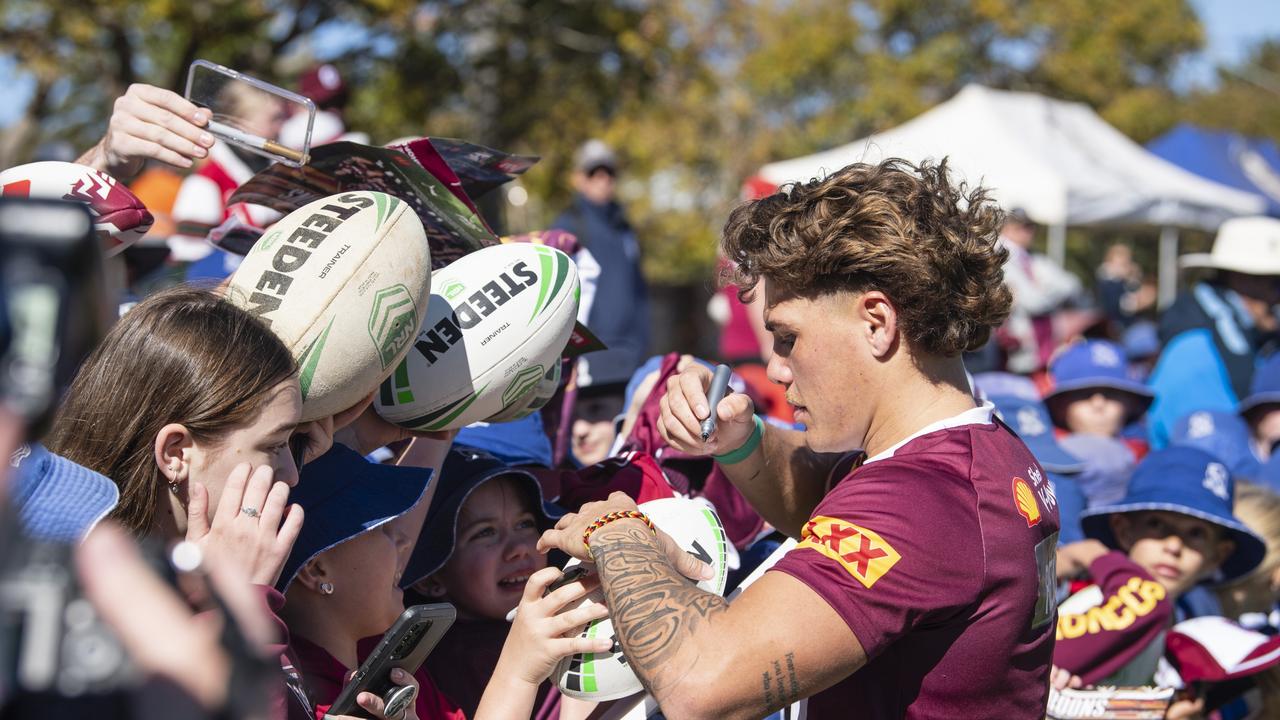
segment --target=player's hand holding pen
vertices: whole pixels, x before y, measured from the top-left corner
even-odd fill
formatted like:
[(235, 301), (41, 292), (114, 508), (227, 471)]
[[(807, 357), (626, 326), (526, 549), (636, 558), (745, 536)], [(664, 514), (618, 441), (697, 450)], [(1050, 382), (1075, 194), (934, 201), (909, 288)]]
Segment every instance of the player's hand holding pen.
[[(693, 364), (667, 381), (666, 393), (660, 402), (661, 417), (659, 428), (664, 439), (676, 449), (690, 454), (723, 456), (741, 448), (750, 440), (755, 429), (754, 405), (745, 394), (730, 392), (727, 386), (728, 366), (721, 366), (723, 381), (718, 393), (713, 393), (715, 374), (700, 363)], [(712, 396), (717, 394), (723, 397), (714, 405), (716, 416), (712, 417)]]

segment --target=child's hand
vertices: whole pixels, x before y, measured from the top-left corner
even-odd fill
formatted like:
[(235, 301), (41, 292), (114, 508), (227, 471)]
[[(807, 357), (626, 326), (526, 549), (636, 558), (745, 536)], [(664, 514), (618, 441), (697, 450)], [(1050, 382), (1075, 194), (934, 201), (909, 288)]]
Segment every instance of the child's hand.
[(1098, 540), (1088, 539), (1059, 547), (1056, 552), (1056, 572), (1058, 581), (1075, 578), (1086, 574), (1093, 561), (1108, 553), (1109, 549)]
[(561, 612), (568, 605), (575, 604), (589, 593), (589, 588), (581, 581), (569, 583), (544, 597), (545, 590), (563, 574), (559, 569), (554, 567), (543, 569), (532, 575), (526, 585), (521, 602), (494, 675), (516, 678), (535, 686), (548, 678), (561, 658), (577, 653), (609, 651), (613, 641), (606, 638), (579, 638), (582, 628), (590, 622), (607, 616), (607, 609), (603, 604), (594, 603)]
[(1050, 683), (1053, 688), (1060, 691), (1068, 688), (1075, 689), (1081, 688), (1083, 685), (1081, 678), (1072, 674), (1067, 670), (1056, 665), (1051, 667)]
[(1196, 699), (1182, 699), (1174, 701), (1167, 710), (1165, 716), (1166, 720), (1201, 720), (1204, 716), (1204, 698), (1198, 698)]

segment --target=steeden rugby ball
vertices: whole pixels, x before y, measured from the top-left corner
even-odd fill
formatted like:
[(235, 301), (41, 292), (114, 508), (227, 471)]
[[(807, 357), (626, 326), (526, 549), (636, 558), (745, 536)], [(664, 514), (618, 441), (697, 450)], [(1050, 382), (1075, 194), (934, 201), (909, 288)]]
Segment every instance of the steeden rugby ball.
[(56, 161), (43, 161), (16, 166), (0, 172), (0, 195), (7, 197), (27, 197), (61, 199), (84, 202), (94, 218), (94, 229), (102, 244), (103, 251), (108, 257), (118, 253), (144, 236), (153, 224), (153, 217), (142, 202), (124, 185), (108, 174), (80, 164)]
[(419, 330), (431, 291), (430, 249), (421, 221), (406, 203), (386, 193), (359, 191), (329, 196), (297, 209), (266, 230), (231, 278), (227, 297), (268, 324), (298, 358), (304, 421), (319, 419), (347, 409), (376, 389), (406, 356)]
[(471, 253), (435, 272), (432, 282), (433, 289), (422, 330), (407, 357), (381, 388), (374, 405), (381, 417), (406, 428), (429, 431), (460, 428), (477, 421), (517, 414), (531, 403), (553, 365), (558, 364), (576, 320), (579, 290), (576, 267), (566, 254), (545, 246), (520, 244), (487, 247)]
[[(727, 577), (728, 542), (719, 518), (713, 509), (702, 502), (682, 497), (675, 497), (650, 501), (639, 506), (655, 525), (673, 538), (679, 546), (712, 566), (715, 573), (714, 578), (696, 583), (700, 589), (723, 596)], [(574, 698), (593, 701), (605, 701), (628, 696), (642, 690), (642, 685), (635, 675), (623, 653), (579, 653), (562, 659), (552, 674), (562, 692)], [(611, 620), (605, 618), (591, 622), (581, 636), (615, 638)], [(602, 591), (597, 590), (584, 601), (603, 602)], [(565, 567), (577, 564), (576, 558)]]

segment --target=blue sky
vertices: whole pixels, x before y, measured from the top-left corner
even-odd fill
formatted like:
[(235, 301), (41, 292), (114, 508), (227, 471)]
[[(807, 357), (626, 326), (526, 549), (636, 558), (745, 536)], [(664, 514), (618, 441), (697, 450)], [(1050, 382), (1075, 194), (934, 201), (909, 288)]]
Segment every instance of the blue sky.
[(1249, 50), (1262, 39), (1280, 37), (1280, 3), (1276, 0), (1191, 0), (1205, 28), (1207, 41), (1205, 50), (1184, 68), (1182, 80), (1193, 85), (1203, 85), (1213, 82), (1216, 65), (1236, 65), (1247, 56)]
[[(1250, 48), (1267, 37), (1280, 37), (1280, 0), (1190, 0), (1205, 27), (1207, 39), (1206, 49), (1188, 61), (1180, 71), (1179, 84), (1184, 87), (1204, 86), (1214, 83), (1216, 65), (1236, 65), (1247, 55)], [(29, 84), (15, 76), (15, 64), (8, 58), (0, 56), (0, 86), (6, 87), (5, 102), (0, 103), (0, 128), (13, 121), (26, 102), (31, 90)]]

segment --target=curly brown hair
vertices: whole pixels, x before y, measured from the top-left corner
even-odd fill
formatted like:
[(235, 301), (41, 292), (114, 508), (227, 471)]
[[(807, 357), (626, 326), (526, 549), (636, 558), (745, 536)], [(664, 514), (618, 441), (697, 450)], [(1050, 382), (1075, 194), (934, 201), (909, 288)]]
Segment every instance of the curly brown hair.
[(726, 256), (736, 264), (727, 279), (738, 285), (740, 296), (749, 293), (762, 277), (789, 293), (805, 297), (836, 292), (860, 292), (875, 289), (885, 293), (898, 311), (904, 335), (914, 351), (950, 357), (984, 345), (992, 329), (1008, 317), (1012, 296), (1003, 281), (1003, 265), (1009, 253), (995, 243), (1003, 216), (983, 188), (951, 184), (946, 162), (914, 164), (896, 157), (877, 164), (852, 164), (826, 178), (784, 187), (779, 193), (735, 208), (726, 222), (722, 244)]

